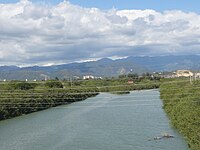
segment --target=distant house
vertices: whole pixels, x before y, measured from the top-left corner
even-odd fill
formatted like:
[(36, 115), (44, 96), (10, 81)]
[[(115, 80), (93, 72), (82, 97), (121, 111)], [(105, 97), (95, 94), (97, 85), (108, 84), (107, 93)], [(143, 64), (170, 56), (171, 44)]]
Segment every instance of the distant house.
[(95, 79), (104, 79), (101, 77), (95, 77)]
[(179, 77), (190, 77), (194, 75), (194, 73), (189, 70), (177, 70), (176, 72), (176, 76)]
[(176, 72), (162, 72), (164, 73), (159, 73), (159, 76), (162, 78), (176, 78), (177, 77)]
[(131, 80), (130, 80), (126, 83), (131, 84), (135, 83)]
[(94, 79), (95, 77), (91, 75), (85, 75), (87, 76), (83, 76), (84, 81), (85, 80)]
[(195, 73), (195, 78), (200, 78), (200, 73)]

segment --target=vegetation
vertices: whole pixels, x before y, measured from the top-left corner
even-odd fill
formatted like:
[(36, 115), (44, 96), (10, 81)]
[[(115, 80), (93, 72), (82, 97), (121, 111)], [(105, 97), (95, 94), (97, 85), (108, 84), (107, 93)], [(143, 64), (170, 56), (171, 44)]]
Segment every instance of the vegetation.
[[(44, 82), (45, 86), (40, 86), (40, 84), (33, 83), (19, 82), (15, 82), (17, 81), (13, 82), (10, 82), (5, 84), (1, 84), (0, 89), (0, 120), (8, 119), (17, 116), (46, 109), (48, 108), (70, 103), (83, 100), (89, 97), (94, 96), (98, 94), (95, 89), (90, 91), (89, 93), (87, 89), (79, 89), (75, 90), (71, 89), (64, 89), (59, 85), (63, 83), (53, 82), (51, 82), (51, 84), (48, 83), (50, 82), (45, 83)], [(46, 83), (48, 85), (55, 85), (56, 86), (52, 86), (46, 87)], [(59, 87), (59, 88), (55, 88), (55, 87)]]
[(161, 98), (163, 99), (164, 107), (164, 108), (168, 115), (172, 123), (180, 132), (186, 139), (191, 150), (199, 150), (200, 148), (200, 92), (199, 88), (200, 86), (200, 82), (196, 80), (193, 84), (189, 84), (191, 83), (185, 81), (181, 82), (180, 81), (178, 82), (164, 83), (160, 86)]
[(112, 92), (112, 94), (120, 94), (118, 95), (126, 94), (130, 94), (130, 92), (128, 91), (115, 91), (117, 92)]
[(99, 92), (103, 92), (122, 91), (127, 91), (136, 90), (149, 89), (158, 88), (161, 82), (160, 83), (161, 79), (162, 78), (158, 77), (151, 75), (153, 74), (147, 73), (139, 77), (139, 75), (137, 74), (120, 75), (118, 78), (107, 78), (103, 79), (85, 80), (80, 80), (68, 81), (64, 80), (63, 82), (63, 86), (66, 88), (97, 88)]
[(10, 90), (28, 90), (33, 89), (38, 85), (35, 83), (21, 82), (15, 81), (10, 82), (7, 86), (7, 89)]
[[(136, 76), (129, 75), (122, 78), (103, 79), (103, 80), (98, 79), (96, 80), (79, 80), (71, 82), (67, 81), (61, 81), (57, 78), (54, 80), (35, 82), (23, 82), (19, 81), (3, 82), (0, 83), (0, 120), (2, 120), (29, 113), (38, 111), (52, 107), (77, 101), (83, 100), (89, 97), (97, 95), (100, 92), (110, 92), (117, 91), (116, 94), (122, 94), (129, 93), (126, 91), (147, 89), (158, 88), (160, 84), (159, 80), (155, 80), (144, 78), (140, 79)], [(128, 83), (129, 80), (134, 82)]]
[(50, 80), (45, 83), (45, 86), (48, 88), (63, 88), (63, 84), (59, 81), (58, 82), (58, 78), (54, 79), (56, 80)]

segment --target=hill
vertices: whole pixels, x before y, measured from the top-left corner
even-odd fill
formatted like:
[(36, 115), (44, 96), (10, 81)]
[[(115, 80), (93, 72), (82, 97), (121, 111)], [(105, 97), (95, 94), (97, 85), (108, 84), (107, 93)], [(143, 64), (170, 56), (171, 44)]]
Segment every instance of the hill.
[(172, 71), (180, 69), (184, 69), (199, 70), (200, 68), (200, 56), (196, 55), (191, 55), (187, 56), (161, 56), (149, 57), (147, 56), (143, 57), (139, 57), (131, 56), (123, 59), (119, 59), (113, 60), (108, 58), (104, 58), (97, 61), (86, 62), (78, 63), (74, 63), (58, 65), (48, 66), (39, 66), (25, 67), (21, 68), (16, 66), (0, 66), (0, 79), (17, 80), (23, 80), (27, 79), (32, 80), (34, 79), (41, 80), (45, 78), (55, 78), (55, 77), (68, 79), (74, 76), (82, 77), (84, 75), (88, 75), (88, 74), (96, 76), (106, 77), (117, 76), (121, 74), (136, 73), (141, 74), (145, 72), (151, 72)]

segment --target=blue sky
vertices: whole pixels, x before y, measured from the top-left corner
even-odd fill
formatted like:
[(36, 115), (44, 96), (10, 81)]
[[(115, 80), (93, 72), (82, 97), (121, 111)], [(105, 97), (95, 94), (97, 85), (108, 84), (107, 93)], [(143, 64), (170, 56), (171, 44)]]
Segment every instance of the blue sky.
[[(113, 7), (117, 8), (118, 9), (153, 9), (157, 11), (172, 10), (181, 10), (187, 12), (193, 12), (200, 13), (199, 5), (200, 7), (200, 1), (198, 0), (69, 0), (72, 4), (76, 4), (85, 7), (96, 7), (102, 9), (109, 9)], [(32, 0), (32, 2), (44, 2), (54, 4), (56, 4), (63, 1), (64, 0)], [(1, 3), (11, 3), (16, 2), (19, 0), (0, 0)]]

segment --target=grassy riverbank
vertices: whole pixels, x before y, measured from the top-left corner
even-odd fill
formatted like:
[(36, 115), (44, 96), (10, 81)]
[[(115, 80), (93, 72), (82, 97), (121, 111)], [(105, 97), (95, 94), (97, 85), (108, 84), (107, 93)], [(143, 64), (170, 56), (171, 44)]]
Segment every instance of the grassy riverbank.
[(41, 90), (15, 91), (1, 91), (0, 94), (0, 104), (0, 120), (8, 119), (14, 117), (19, 116), (23, 114), (26, 114), (46, 109), (48, 108), (70, 103), (78, 101), (84, 100), (90, 97), (95, 96), (99, 93), (96, 92), (88, 93), (68, 93), (67, 90), (63, 89), (54, 89), (52, 90)]
[[(60, 82), (56, 82), (48, 83), (47, 84), (42, 86), (38, 84), (34, 83), (18, 82), (9, 82), (11, 83), (1, 84), (0, 93), (0, 120), (8, 119), (11, 118), (25, 114), (27, 114), (38, 111), (65, 104), (67, 104), (78, 101), (84, 100), (90, 97), (95, 96), (99, 93), (94, 89), (92, 90), (82, 89), (73, 90), (71, 89), (67, 89), (63, 88), (61, 83)], [(48, 85), (53, 85), (55, 86), (50, 86)]]
[(164, 83), (160, 86), (161, 98), (162, 99), (163, 99), (164, 104), (164, 108), (168, 115), (174, 127), (178, 129), (180, 132), (186, 139), (191, 150), (199, 150), (200, 148), (200, 82), (198, 81), (192, 83), (194, 84), (190, 84), (189, 82), (184, 81), (182, 82), (178, 82)]
[(73, 86), (65, 82), (55, 81), (57, 80), (52, 80), (45, 82), (18, 82), (20, 81), (2, 82), (0, 85), (0, 120), (8, 119), (11, 118), (22, 115), (46, 109), (60, 105), (66, 104), (78, 101), (84, 100), (90, 97), (95, 96), (100, 92), (111, 92), (116, 91), (124, 93), (124, 91), (138, 90), (147, 89), (151, 89), (158, 88), (160, 83), (152, 81), (138, 82), (138, 84), (128, 84), (126, 80), (92, 80), (74, 83)]

